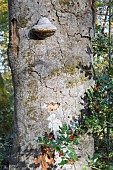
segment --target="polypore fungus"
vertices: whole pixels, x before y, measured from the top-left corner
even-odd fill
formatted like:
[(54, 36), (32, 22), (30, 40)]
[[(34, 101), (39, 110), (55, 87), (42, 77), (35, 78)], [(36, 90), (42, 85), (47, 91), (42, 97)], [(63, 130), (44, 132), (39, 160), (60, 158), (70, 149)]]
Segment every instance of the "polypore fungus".
[(41, 20), (40, 18), (38, 22), (36, 26), (35, 24), (32, 28), (32, 32), (40, 39), (45, 39), (45, 38), (53, 35), (57, 29), (49, 20), (48, 18), (44, 17), (41, 18)]

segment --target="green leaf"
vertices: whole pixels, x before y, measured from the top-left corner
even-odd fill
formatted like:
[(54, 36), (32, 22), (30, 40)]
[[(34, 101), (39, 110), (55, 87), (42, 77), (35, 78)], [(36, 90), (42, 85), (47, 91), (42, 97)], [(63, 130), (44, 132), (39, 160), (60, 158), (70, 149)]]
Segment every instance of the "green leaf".
[(70, 159), (72, 159), (74, 161), (78, 159), (78, 155), (73, 153), (69, 153), (68, 155)]
[(58, 134), (64, 134), (61, 130), (57, 131), (60, 133)]
[(63, 130), (66, 131), (67, 131), (67, 124), (64, 124), (63, 126)]
[(74, 150), (76, 149), (72, 147), (68, 147), (68, 151), (69, 150), (72, 152), (76, 151)]
[(59, 152), (60, 152), (61, 148), (60, 147), (56, 147), (55, 150)]
[(51, 148), (55, 148), (59, 146), (58, 145), (56, 142), (52, 142), (52, 144)]
[(78, 140), (74, 140), (73, 142), (76, 146), (77, 145), (79, 144)]
[(42, 142), (42, 137), (38, 137), (37, 142), (40, 143)]
[(98, 155), (96, 154), (93, 159), (94, 163), (96, 163), (98, 159)]
[(62, 160), (60, 164), (59, 162), (59, 165), (63, 165), (62, 166), (68, 163), (68, 161), (66, 160)]
[(85, 166), (82, 170), (87, 170)]

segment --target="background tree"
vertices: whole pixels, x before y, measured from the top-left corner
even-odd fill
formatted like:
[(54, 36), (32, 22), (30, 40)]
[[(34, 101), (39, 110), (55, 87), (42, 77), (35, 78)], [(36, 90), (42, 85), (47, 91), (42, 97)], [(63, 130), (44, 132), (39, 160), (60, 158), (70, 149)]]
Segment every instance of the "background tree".
[[(10, 170), (17, 169), (32, 169), (34, 160), (34, 151), (36, 148), (36, 142), (37, 136), (41, 136), (51, 131), (54, 135), (56, 137), (59, 126), (63, 126), (64, 123), (70, 124), (79, 118), (80, 111), (83, 107), (81, 104), (81, 97), (90, 86), (94, 84), (92, 76), (92, 63), (91, 40), (93, 34), (94, 10), (92, 1), (86, 0), (73, 1), (69, 0), (61, 0), (57, 1), (53, 0), (33, 1), (9, 1), (9, 19), (10, 27), (9, 31), (10, 35), (9, 50), (9, 59), (13, 77), (15, 97), (15, 125), (14, 132), (15, 136), (14, 141), (14, 154), (13, 161), (10, 166)], [(92, 137), (87, 137), (87, 136), (82, 139), (80, 149), (78, 152), (80, 159), (73, 165), (64, 165), (67, 170), (77, 167), (75, 168), (82, 170), (87, 163), (87, 154), (93, 155), (93, 141)], [(48, 161), (44, 157), (40, 164), (43, 168), (47, 169), (42, 165)], [(55, 25), (56, 26), (50, 25), (50, 22)], [(56, 159), (56, 166), (58, 163)], [(38, 22), (38, 26), (35, 26)]]
[(100, 169), (104, 170), (107, 169), (112, 170), (113, 168), (113, 150), (112, 152), (113, 144), (113, 90), (112, 92), (113, 86), (113, 61), (112, 57), (113, 53), (113, 28), (112, 24), (113, 20), (113, 1), (109, 0), (109, 1), (105, 0), (101, 1), (101, 0), (96, 2), (96, 15), (95, 36), (93, 42), (94, 56), (94, 60), (93, 64), (95, 69), (95, 79), (96, 83), (95, 87), (88, 90), (86, 95), (88, 99), (88, 104), (86, 105), (87, 111), (84, 115), (85, 119), (84, 123), (85, 122), (87, 129), (92, 129), (93, 133), (95, 150), (95, 155), (93, 159), (93, 162), (89, 165), (94, 169)]
[[(12, 137), (12, 133), (13, 107), (13, 90), (11, 74), (10, 69), (8, 65), (7, 51), (8, 41), (8, 1), (6, 0), (0, 0), (0, 169), (3, 169), (3, 164), (8, 165), (8, 157), (11, 151)], [(5, 166), (4, 168), (6, 168)]]

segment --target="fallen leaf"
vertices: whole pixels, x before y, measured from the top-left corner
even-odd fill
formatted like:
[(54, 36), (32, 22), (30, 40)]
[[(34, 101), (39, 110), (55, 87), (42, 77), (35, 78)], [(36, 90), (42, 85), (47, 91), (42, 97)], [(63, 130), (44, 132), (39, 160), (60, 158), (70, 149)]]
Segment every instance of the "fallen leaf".
[(46, 103), (47, 107), (48, 107), (48, 111), (53, 111), (57, 109), (60, 105), (60, 103), (59, 102), (55, 103), (51, 102), (52, 103)]

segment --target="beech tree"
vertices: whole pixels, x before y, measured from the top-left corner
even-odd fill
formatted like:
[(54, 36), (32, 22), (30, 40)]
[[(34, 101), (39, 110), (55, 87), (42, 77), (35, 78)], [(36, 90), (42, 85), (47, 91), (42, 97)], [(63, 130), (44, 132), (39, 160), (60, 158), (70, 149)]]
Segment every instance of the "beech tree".
[[(36, 141), (38, 137), (51, 132), (55, 135), (53, 136), (56, 137), (58, 132), (59, 127), (61, 127), (65, 124), (73, 124), (73, 121), (78, 120), (82, 109), (84, 109), (82, 98), (85, 92), (94, 82), (92, 74), (92, 60), (91, 39), (93, 35), (94, 9), (92, 0), (35, 0), (28, 0), (24, 1), (20, 0), (9, 0), (9, 46), (8, 50), (9, 60), (12, 72), (14, 88), (15, 107), (14, 122), (14, 145), (12, 158), (10, 164), (10, 170), (31, 170), (34, 166), (34, 156), (40, 157), (40, 155)], [(87, 160), (88, 154), (92, 156), (93, 154), (93, 137), (85, 135), (80, 137), (78, 150), (79, 158), (74, 162), (69, 162), (61, 168), (67, 170), (74, 169), (81, 170), (87, 166)], [(36, 170), (40, 169), (45, 170), (50, 168), (50, 162), (48, 161), (51, 157), (42, 157), (41, 161), (38, 160)], [(54, 153), (54, 160), (53, 169), (59, 170), (61, 166), (58, 163)], [(37, 155), (37, 149), (39, 154)]]

